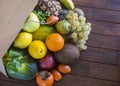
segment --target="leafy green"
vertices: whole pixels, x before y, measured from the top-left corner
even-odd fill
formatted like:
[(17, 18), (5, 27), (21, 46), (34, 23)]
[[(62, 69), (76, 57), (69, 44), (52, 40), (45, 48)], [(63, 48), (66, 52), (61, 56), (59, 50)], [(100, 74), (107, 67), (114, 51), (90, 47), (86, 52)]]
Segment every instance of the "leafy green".
[(35, 60), (30, 57), (28, 53), (23, 50), (16, 49), (14, 48), (10, 48), (4, 57), (3, 60), (5, 66), (6, 72), (7, 72), (9, 77), (22, 80), (26, 80), (33, 79), (36, 74), (36, 73), (38, 70), (37, 64)]
[(37, 15), (39, 19), (41, 24), (45, 24), (47, 22), (44, 20), (47, 20), (45, 19), (51, 15), (50, 12), (46, 11), (45, 12), (43, 11), (38, 11), (34, 10), (33, 12)]

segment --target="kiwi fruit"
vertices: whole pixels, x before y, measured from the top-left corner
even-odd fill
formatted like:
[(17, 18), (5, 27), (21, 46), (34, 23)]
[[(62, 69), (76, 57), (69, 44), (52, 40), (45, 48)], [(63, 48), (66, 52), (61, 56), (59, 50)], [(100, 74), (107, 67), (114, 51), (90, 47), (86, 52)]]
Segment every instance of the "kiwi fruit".
[(80, 52), (78, 48), (74, 45), (69, 43), (65, 43), (65, 44), (62, 50), (59, 51), (54, 53), (55, 57), (57, 62), (65, 64), (69, 64), (72, 63), (79, 58), (80, 54)]

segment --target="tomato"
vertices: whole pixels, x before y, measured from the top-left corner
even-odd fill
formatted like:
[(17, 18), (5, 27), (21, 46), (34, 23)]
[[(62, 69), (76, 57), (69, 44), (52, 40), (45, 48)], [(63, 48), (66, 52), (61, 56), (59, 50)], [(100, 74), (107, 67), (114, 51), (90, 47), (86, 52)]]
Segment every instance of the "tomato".
[(51, 71), (53, 75), (55, 80), (58, 81), (60, 81), (62, 79), (62, 75), (58, 70), (54, 69)]
[(51, 25), (53, 25), (57, 23), (59, 19), (57, 16), (52, 15), (50, 16), (46, 19), (46, 24)]
[(36, 81), (38, 85), (39, 86), (52, 86), (54, 82), (54, 78), (52, 74), (50, 72), (46, 71), (44, 71), (40, 72), (39, 75), (38, 73), (36, 77)]

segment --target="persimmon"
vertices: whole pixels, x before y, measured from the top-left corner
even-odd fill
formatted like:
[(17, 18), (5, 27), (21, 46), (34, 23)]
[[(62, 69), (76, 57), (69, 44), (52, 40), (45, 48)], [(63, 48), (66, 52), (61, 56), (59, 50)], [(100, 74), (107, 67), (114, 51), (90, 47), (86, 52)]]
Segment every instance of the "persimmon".
[(60, 81), (62, 79), (62, 75), (58, 70), (54, 69), (50, 72), (53, 74), (54, 78), (56, 81)]
[(61, 73), (66, 74), (72, 71), (71, 70), (71, 69), (69, 65), (63, 64), (59, 64), (57, 69), (58, 69)]
[(39, 86), (52, 86), (54, 82), (54, 78), (52, 74), (53, 73), (51, 73), (47, 71), (43, 71), (39, 73), (38, 73), (36, 77), (36, 81), (38, 85)]
[(53, 25), (57, 23), (59, 19), (57, 16), (52, 15), (50, 16), (46, 19), (46, 24), (51, 25)]

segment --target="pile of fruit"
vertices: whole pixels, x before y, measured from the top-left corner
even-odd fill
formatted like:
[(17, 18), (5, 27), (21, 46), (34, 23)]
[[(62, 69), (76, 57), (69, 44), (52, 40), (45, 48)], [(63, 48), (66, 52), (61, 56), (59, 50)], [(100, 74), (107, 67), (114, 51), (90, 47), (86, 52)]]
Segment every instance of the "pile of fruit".
[(77, 8), (74, 7), (74, 3), (70, 0), (39, 0), (38, 4), (37, 5), (34, 10), (30, 14), (26, 20), (21, 31), (20, 31), (18, 35), (14, 41), (5, 55), (3, 59), (6, 71), (9, 77), (22, 80), (29, 80), (35, 78), (38, 85), (39, 86), (52, 86), (54, 81), (58, 81), (62, 79), (62, 75), (68, 73), (72, 70), (71, 69), (69, 65), (76, 61), (80, 56), (80, 52), (85, 50), (87, 49), (86, 42), (91, 31), (91, 23), (87, 23), (85, 18), (84, 13), (81, 9)]

